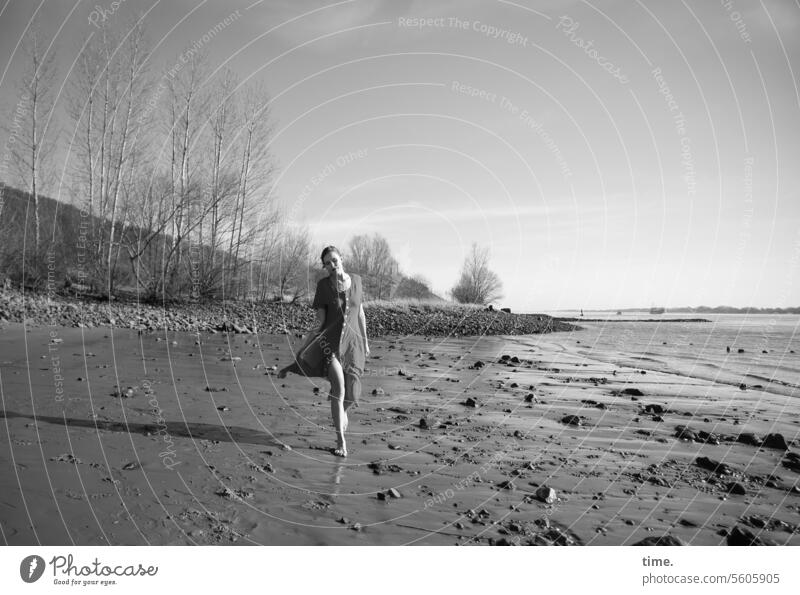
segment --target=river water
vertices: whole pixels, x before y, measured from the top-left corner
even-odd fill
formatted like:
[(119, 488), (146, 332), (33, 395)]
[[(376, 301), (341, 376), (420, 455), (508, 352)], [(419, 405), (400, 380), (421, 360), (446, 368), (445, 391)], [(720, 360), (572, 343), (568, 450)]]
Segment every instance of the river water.
[[(604, 319), (598, 322), (577, 322), (583, 329), (569, 333), (565, 340), (573, 342), (594, 358), (663, 371), (669, 371), (688, 376), (729, 383), (734, 385), (761, 386), (767, 391), (788, 396), (800, 396), (800, 315), (740, 314), (673, 314), (653, 315), (646, 313), (616, 315), (612, 312), (585, 312), (583, 318)], [(551, 312), (553, 316), (580, 318), (580, 312)], [(710, 322), (678, 322), (679, 318), (705, 318)], [(618, 319), (634, 321), (623, 322)]]

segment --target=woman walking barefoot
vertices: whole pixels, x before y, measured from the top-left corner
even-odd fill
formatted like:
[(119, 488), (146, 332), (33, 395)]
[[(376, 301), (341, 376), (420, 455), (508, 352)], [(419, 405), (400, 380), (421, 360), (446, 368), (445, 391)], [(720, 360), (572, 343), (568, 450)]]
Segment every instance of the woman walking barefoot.
[(329, 396), (332, 416), (337, 438), (334, 455), (347, 457), (345, 435), (348, 425), (347, 410), (358, 405), (361, 389), (361, 377), (369, 351), (365, 316), (362, 304), (363, 290), (360, 275), (349, 275), (345, 272), (341, 255), (335, 246), (327, 246), (321, 253), (322, 266), (329, 274), (318, 282), (313, 304), (316, 314), (315, 330), (309, 333), (297, 353), (295, 362), (280, 370), (277, 378), (284, 378), (289, 371), (310, 377), (322, 377), (330, 380), (331, 388)]

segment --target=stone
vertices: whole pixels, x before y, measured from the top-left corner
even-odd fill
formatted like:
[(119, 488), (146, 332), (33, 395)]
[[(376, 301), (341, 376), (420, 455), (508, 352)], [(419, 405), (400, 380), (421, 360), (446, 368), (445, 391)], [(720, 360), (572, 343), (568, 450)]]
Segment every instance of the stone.
[(666, 408), (658, 404), (649, 404), (644, 406), (644, 413), (661, 414), (666, 413)]
[(474, 398), (470, 397), (469, 397), (462, 403), (467, 407), (475, 408), (478, 407), (478, 403)]
[(759, 447), (762, 445), (763, 441), (758, 438), (754, 433), (742, 433), (737, 436), (736, 441), (745, 444), (757, 447)]
[(765, 436), (763, 442), (762, 446), (768, 448), (783, 450), (788, 450), (789, 446), (786, 441), (783, 435), (779, 433), (772, 433)]
[(440, 427), (441, 423), (438, 419), (432, 416), (426, 416), (421, 418), (418, 426), (422, 429), (435, 429)]
[(402, 497), (400, 493), (396, 489), (392, 488), (391, 489), (377, 493), (377, 498), (382, 501), (385, 501), (393, 498), (397, 499)]
[(649, 536), (633, 544), (635, 546), (685, 546), (687, 544), (677, 537), (667, 534), (660, 536)]
[(783, 466), (788, 469), (797, 473), (800, 473), (800, 457), (795, 453), (789, 452), (786, 456), (782, 462)]
[(699, 467), (706, 469), (720, 475), (731, 475), (733, 472), (732, 468), (727, 464), (715, 461), (707, 457), (699, 457), (695, 460), (695, 464)]
[(582, 421), (578, 416), (574, 415), (568, 415), (559, 420), (563, 423), (567, 425), (580, 426), (582, 425)]
[(540, 486), (535, 493), (535, 497), (539, 500), (547, 504), (553, 504), (557, 499), (557, 495), (556, 491), (552, 488), (545, 486)]
[(699, 441), (696, 431), (688, 426), (678, 425), (676, 428), (676, 432), (675, 436), (679, 439), (694, 441)]
[(736, 482), (732, 482), (727, 485), (727, 492), (734, 495), (741, 495), (743, 496), (747, 494), (745, 487), (740, 483)]
[(726, 540), (727, 546), (750, 546), (765, 545), (764, 541), (758, 537), (750, 530), (737, 525), (729, 532)]
[(640, 389), (634, 388), (626, 388), (621, 391), (621, 395), (622, 394), (630, 396), (635, 396), (639, 397), (644, 396), (644, 394)]
[(718, 436), (712, 433), (704, 431), (705, 430), (701, 430), (697, 432), (697, 438), (700, 442), (704, 442), (709, 444), (720, 445), (720, 440)]

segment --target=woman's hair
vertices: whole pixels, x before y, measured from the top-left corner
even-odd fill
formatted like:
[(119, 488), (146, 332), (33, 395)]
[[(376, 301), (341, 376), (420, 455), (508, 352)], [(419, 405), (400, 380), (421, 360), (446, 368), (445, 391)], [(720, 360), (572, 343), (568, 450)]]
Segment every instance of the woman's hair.
[(332, 252), (336, 252), (341, 258), (341, 253), (338, 248), (332, 245), (329, 245), (324, 248), (321, 255), (321, 260), (324, 265), (324, 259), (326, 255)]

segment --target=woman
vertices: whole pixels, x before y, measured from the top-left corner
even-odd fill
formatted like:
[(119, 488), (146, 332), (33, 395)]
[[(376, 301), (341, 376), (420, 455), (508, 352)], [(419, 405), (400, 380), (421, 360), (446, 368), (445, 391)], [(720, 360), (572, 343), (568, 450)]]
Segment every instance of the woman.
[(347, 449), (344, 435), (348, 425), (347, 410), (358, 403), (361, 390), (361, 380), (369, 350), (366, 327), (366, 320), (362, 304), (363, 290), (360, 276), (346, 274), (339, 249), (328, 245), (322, 252), (321, 257), (323, 268), (329, 274), (318, 282), (313, 303), (316, 314), (315, 330), (308, 335), (297, 353), (296, 361), (279, 372), (277, 378), (284, 378), (288, 372), (314, 377), (328, 378), (331, 385), (329, 397), (333, 421), (337, 437), (337, 445), (333, 452), (336, 456), (347, 457)]

